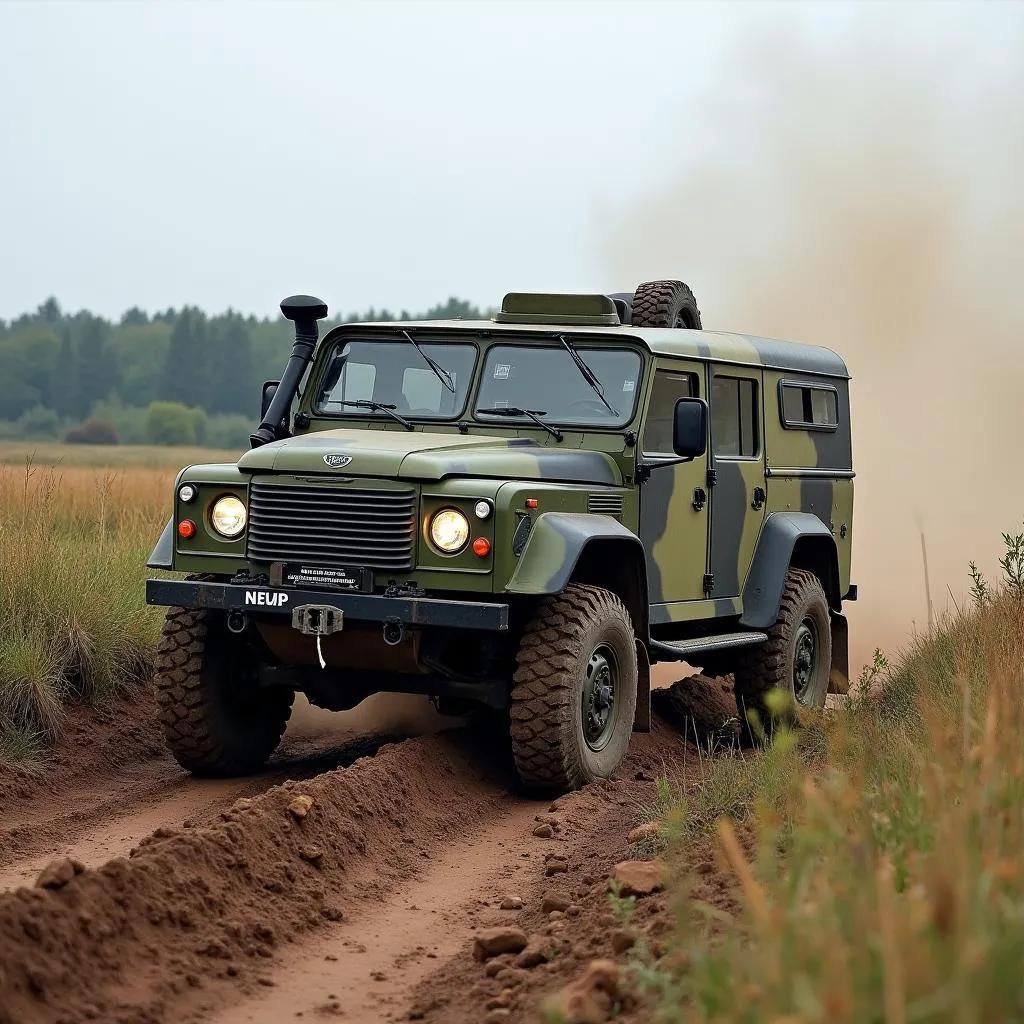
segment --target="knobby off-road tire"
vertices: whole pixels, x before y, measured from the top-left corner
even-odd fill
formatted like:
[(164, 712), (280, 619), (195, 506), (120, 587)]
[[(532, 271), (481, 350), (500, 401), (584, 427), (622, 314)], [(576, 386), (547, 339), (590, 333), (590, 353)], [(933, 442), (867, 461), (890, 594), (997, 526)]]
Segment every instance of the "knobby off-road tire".
[(695, 298), (690, 288), (682, 281), (653, 281), (640, 284), (634, 294), (631, 324), (640, 327), (653, 327), (702, 329), (700, 314)]
[(240, 639), (227, 631), (224, 616), (209, 611), (171, 607), (167, 611), (157, 655), (154, 683), (159, 716), (168, 745), (178, 764), (198, 776), (229, 777), (250, 774), (262, 768), (279, 743), (289, 718), (295, 694), (288, 688), (258, 687), (256, 658)]
[(599, 587), (571, 584), (560, 594), (546, 598), (521, 638), (511, 694), (510, 728), (513, 759), (520, 780), (528, 789), (565, 792), (613, 773), (625, 756), (630, 740), (636, 707), (638, 672), (633, 624), (627, 609), (615, 595)]
[[(793, 725), (797, 707), (820, 709), (825, 705), (831, 667), (831, 625), (828, 603), (820, 581), (812, 572), (790, 568), (787, 573), (777, 621), (768, 631), (768, 640), (737, 654), (734, 664), (735, 692), (743, 739), (751, 745), (769, 738), (779, 724)], [(777, 712), (770, 707), (772, 691), (778, 691), (785, 707)], [(752, 712), (756, 712), (757, 722), (752, 724), (748, 716)]]

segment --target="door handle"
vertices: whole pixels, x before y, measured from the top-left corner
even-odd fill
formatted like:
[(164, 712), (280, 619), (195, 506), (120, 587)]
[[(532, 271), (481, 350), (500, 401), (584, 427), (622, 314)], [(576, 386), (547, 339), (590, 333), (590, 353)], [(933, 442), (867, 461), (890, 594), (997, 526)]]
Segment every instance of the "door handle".
[(694, 510), (698, 512), (702, 510), (707, 500), (707, 494), (703, 487), (698, 486), (693, 490), (692, 505)]
[(764, 489), (759, 486), (754, 488), (751, 506), (754, 510), (759, 510), (764, 504), (766, 500), (766, 493)]

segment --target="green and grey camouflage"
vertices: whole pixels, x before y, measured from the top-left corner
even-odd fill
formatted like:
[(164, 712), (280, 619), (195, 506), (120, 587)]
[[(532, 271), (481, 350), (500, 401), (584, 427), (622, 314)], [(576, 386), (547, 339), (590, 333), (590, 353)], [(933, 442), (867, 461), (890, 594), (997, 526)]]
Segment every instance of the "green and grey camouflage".
[(307, 296), (290, 297), (281, 308), (297, 329), (283, 380), (265, 385), (262, 421), (237, 464), (186, 467), (175, 482), (172, 515), (147, 564), (188, 577), (147, 581), (148, 602), (169, 607), (157, 668), (157, 689), (166, 735), (179, 762), (199, 774), (232, 774), (253, 770), (269, 757), (283, 733), (295, 691), (326, 708), (346, 710), (379, 690), (427, 694), (450, 713), (484, 706), (506, 715), (519, 778), (530, 787), (566, 789), (613, 772), (625, 754), (631, 731), (650, 727), (650, 664), (673, 659), (734, 677), (739, 708), (753, 733), (774, 721), (774, 690), (812, 707), (849, 687), (844, 601), (857, 597), (850, 580), (854, 480), (847, 367), (838, 354), (821, 347), (703, 329), (692, 293), (681, 281), (659, 281), (613, 296), (509, 294), (493, 320), (344, 324), (317, 338), (326, 306)]

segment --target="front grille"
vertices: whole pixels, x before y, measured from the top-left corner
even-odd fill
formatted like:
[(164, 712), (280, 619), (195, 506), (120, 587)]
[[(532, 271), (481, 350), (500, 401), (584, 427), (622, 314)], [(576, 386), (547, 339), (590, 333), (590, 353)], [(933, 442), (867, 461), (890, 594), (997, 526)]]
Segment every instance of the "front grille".
[(400, 571), (412, 568), (416, 520), (416, 495), (414, 490), (309, 487), (253, 481), (249, 490), (249, 516), (247, 556), (255, 562), (299, 562), (304, 564)]
[(621, 494), (591, 494), (588, 499), (588, 511), (593, 514), (601, 514), (613, 517), (621, 517), (623, 510), (623, 499)]

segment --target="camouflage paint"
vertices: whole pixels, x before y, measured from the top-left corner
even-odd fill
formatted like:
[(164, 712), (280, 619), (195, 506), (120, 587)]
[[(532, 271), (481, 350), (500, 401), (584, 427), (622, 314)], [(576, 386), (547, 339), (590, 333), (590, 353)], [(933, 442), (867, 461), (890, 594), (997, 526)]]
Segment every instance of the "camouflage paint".
[(546, 512), (538, 517), (513, 575), (505, 588), (508, 593), (529, 594), (547, 594), (560, 592), (570, 580), (573, 567), (587, 543), (597, 540), (622, 542), (636, 549), (637, 557), (640, 553), (640, 542), (634, 533), (610, 517), (575, 513)]
[[(331, 488), (383, 486), (400, 477), (417, 487), (418, 544), (410, 580), (434, 594), (457, 591), (539, 593), (563, 576), (574, 546), (587, 536), (643, 537), (653, 624), (735, 617), (742, 611), (741, 595), (765, 516), (772, 511), (792, 510), (813, 513), (834, 530), (844, 593), (849, 584), (853, 494), (847, 371), (842, 359), (829, 349), (721, 332), (611, 327), (547, 327), (489, 322), (454, 321), (340, 326), (320, 342), (319, 356), (341, 336), (397, 336), (399, 329), (415, 329), (417, 336), (471, 336), (482, 351), (495, 341), (552, 344), (556, 332), (587, 342), (639, 346), (647, 355), (642, 397), (632, 423), (613, 431), (563, 427), (562, 443), (533, 425), (485, 423), (473, 420), (421, 423), (412, 431), (377, 417), (314, 417), (292, 437), (245, 453), (235, 466), (188, 467), (179, 477), (200, 486), (199, 507), (221, 493), (243, 494), (252, 474), (319, 482)], [(640, 436), (655, 359), (663, 365), (698, 366), (703, 397), (708, 397), (708, 363), (721, 368), (750, 368), (739, 375), (760, 376), (762, 460), (714, 459), (718, 480), (712, 489), (703, 482), (705, 461), (657, 470), (642, 484), (636, 484), (638, 451), (627, 435)], [(783, 428), (776, 391), (782, 378), (825, 382), (838, 389), (840, 429), (832, 433)], [(493, 544), (488, 558), (480, 561), (468, 551), (446, 557), (432, 550), (423, 535), (427, 515), (449, 502), (470, 516), (475, 535), (486, 536)], [(175, 539), (174, 570), (227, 575), (248, 567), (243, 541), (225, 542), (203, 535), (190, 545)], [(588, 501), (593, 494), (620, 496), (623, 512), (614, 516), (589, 514)], [(523, 514), (535, 520), (526, 549), (517, 557), (511, 548), (514, 531)], [(326, 360), (317, 358), (298, 408), (306, 413)], [(494, 515), (482, 524), (472, 519), (472, 507), (481, 496), (494, 501)], [(710, 500), (699, 514), (692, 507), (693, 489), (704, 485)], [(331, 470), (322, 456), (334, 453), (353, 456), (348, 466)], [(714, 570), (716, 586), (709, 599), (702, 592), (704, 566)], [(753, 487), (763, 486), (768, 497), (762, 510), (751, 509)], [(526, 510), (525, 498), (536, 498), (539, 509)]]
[[(707, 492), (708, 454), (690, 462), (654, 468), (640, 488), (640, 536), (645, 552), (649, 600), (652, 606), (667, 603), (704, 599), (703, 580), (707, 568), (710, 502), (706, 501), (701, 508), (695, 508), (694, 497), (697, 487)], [(648, 381), (644, 412), (649, 408), (655, 373), (663, 371), (694, 374), (698, 383), (693, 397), (707, 397), (704, 363), (693, 361), (658, 359)]]

